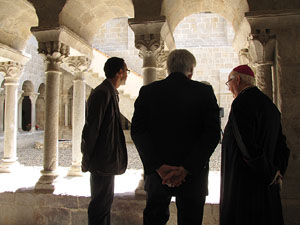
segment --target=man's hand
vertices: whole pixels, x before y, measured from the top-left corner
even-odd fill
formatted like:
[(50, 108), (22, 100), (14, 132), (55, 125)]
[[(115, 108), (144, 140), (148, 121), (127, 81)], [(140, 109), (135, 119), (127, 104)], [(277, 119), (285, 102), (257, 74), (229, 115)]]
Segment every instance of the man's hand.
[(179, 167), (173, 166), (172, 166), (164, 164), (165, 165), (163, 165), (158, 169), (156, 170), (159, 175), (163, 180), (165, 176), (173, 170), (175, 170)]
[(168, 185), (170, 187), (179, 187), (184, 181), (185, 183), (185, 178), (187, 175), (188, 174), (186, 170), (181, 166), (173, 170), (168, 173), (163, 179), (162, 183)]
[(165, 184), (169, 186), (170, 187), (177, 187), (181, 185), (185, 180), (185, 176), (186, 177), (188, 173), (187, 172), (182, 166), (179, 167), (175, 166), (171, 166), (163, 164), (157, 171), (158, 173), (162, 179), (162, 184)]

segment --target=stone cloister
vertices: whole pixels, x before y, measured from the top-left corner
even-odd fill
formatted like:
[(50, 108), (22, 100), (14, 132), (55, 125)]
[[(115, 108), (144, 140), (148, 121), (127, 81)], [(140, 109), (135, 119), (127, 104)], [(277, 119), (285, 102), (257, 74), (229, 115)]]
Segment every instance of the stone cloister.
[[(81, 131), (84, 122), (85, 102), (92, 88), (96, 87), (104, 78), (102, 70), (104, 63), (109, 56), (124, 57), (133, 73), (128, 76), (127, 84), (120, 90), (120, 108), (125, 121), (130, 121), (133, 113), (133, 104), (141, 86), (166, 77), (166, 68), (165, 61), (169, 52), (176, 48), (186, 48), (193, 52), (198, 60), (194, 79), (209, 82), (213, 87), (219, 103), (225, 113), (222, 125), (226, 124), (226, 117), (229, 111), (232, 98), (224, 84), (231, 69), (238, 64), (248, 64), (255, 70), (257, 86), (272, 99), (282, 113), (282, 122), (291, 152), (288, 170), (284, 180), (282, 198), (285, 221), (287, 225), (300, 224), (300, 197), (299, 193), (300, 117), (300, 1), (296, 0), (171, 0), (105, 0), (101, 1), (59, 0), (0, 0), (0, 132), (3, 137), (3, 157), (0, 162), (0, 188), (3, 183), (14, 179), (20, 168), (17, 156), (17, 136), (22, 132), (34, 133), (38, 129), (43, 131), (44, 139), (43, 168), (33, 188), (24, 190), (21, 182), (18, 190), (13, 192), (0, 192), (0, 225), (23, 224), (87, 224), (86, 209), (90, 198), (70, 193), (56, 195), (55, 191), (59, 185), (59, 180), (63, 179), (58, 166), (58, 140), (63, 139), (72, 140), (72, 164), (68, 170), (66, 180), (82, 176), (80, 148)], [(142, 211), (145, 201), (145, 196), (133, 193), (115, 196), (112, 215), (112, 223), (116, 225), (129, 224), (142, 224)], [(218, 204), (206, 204), (204, 220), (204, 224), (218, 224)], [(173, 218), (168, 224), (177, 224)], [(171, 210), (173, 216), (174, 206)]]

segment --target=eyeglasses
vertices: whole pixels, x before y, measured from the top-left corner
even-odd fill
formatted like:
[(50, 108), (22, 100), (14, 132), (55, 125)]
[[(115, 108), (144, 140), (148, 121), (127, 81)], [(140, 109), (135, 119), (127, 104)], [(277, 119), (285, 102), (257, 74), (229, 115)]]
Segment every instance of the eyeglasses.
[(232, 78), (228, 80), (225, 84), (229, 87), (229, 82), (230, 82), (235, 78)]
[(130, 70), (126, 69), (128, 75), (129, 73), (130, 75)]

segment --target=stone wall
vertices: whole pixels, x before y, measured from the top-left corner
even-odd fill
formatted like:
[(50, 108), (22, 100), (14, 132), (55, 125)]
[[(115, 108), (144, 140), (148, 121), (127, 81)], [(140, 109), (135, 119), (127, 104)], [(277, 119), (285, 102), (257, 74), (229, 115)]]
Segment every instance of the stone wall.
[(136, 73), (141, 74), (142, 63), (142, 59), (138, 57), (139, 51), (135, 48), (134, 41), (134, 33), (128, 25), (128, 18), (118, 18), (109, 21), (101, 26), (97, 34), (94, 38), (93, 43), (93, 47), (105, 53), (111, 57), (115, 56), (124, 58), (126, 62), (128, 67), (136, 72)]
[[(0, 224), (11, 225), (83, 225), (87, 224), (87, 210), (90, 199), (89, 197), (64, 195), (40, 194), (35, 193), (32, 191), (24, 191), (20, 190), (16, 192), (8, 192), (0, 193)], [(143, 211), (145, 205), (145, 198), (140, 196), (128, 195), (116, 195), (112, 206), (111, 225), (142, 225)], [(204, 211), (204, 220), (203, 225), (217, 225), (219, 220), (218, 217), (218, 212), (219, 208), (217, 204), (206, 204)], [(176, 225), (176, 207), (174, 202), (171, 202), (170, 211), (171, 216), (168, 225)]]
[(220, 107), (224, 107), (224, 117), (221, 121), (223, 130), (227, 120), (233, 98), (225, 83), (228, 79), (228, 75), (233, 68), (239, 64), (238, 55), (233, 49), (232, 44), (234, 33), (232, 26), (222, 17), (216, 14), (206, 13), (196, 14), (184, 18), (176, 28), (174, 32), (174, 37), (177, 48), (185, 48), (192, 52), (195, 56), (197, 61), (197, 65), (194, 72), (193, 79), (206, 82), (212, 85)]
[[(229, 73), (232, 69), (239, 64), (237, 53), (233, 51), (232, 43), (234, 36), (234, 32), (231, 24), (227, 22), (224, 18), (216, 14), (208, 13), (201, 13), (188, 16), (179, 23), (174, 32), (174, 37), (177, 48), (186, 48), (195, 55), (197, 62), (193, 78), (198, 81), (204, 81), (209, 83), (213, 86), (219, 105), (225, 109), (225, 116), (222, 122), (223, 128), (226, 123), (232, 100), (232, 96), (225, 84)], [(126, 61), (129, 67), (135, 71), (141, 74), (142, 60), (138, 56), (138, 51), (134, 45), (134, 33), (128, 26), (128, 18), (117, 18), (109, 21), (105, 24), (101, 26), (98, 33), (95, 37), (93, 42), (93, 46), (111, 56), (116, 56), (123, 57)]]
[(42, 58), (38, 53), (38, 44), (34, 36), (31, 36), (27, 42), (27, 44), (25, 50), (25, 54), (29, 55), (30, 56), (30, 60), (24, 65), (24, 67), (20, 80), (19, 91), (20, 89), (21, 91), (23, 82), (27, 80), (31, 81), (33, 84), (34, 90), (32, 91), (37, 92), (38, 92), (38, 87), (39, 89), (41, 83), (45, 83), (45, 70), (44, 63)]
[(293, 225), (300, 224), (300, 191), (299, 193), (300, 185), (300, 172), (299, 168), (300, 162), (300, 103), (299, 99), (300, 93), (300, 75), (300, 29), (292, 28), (291, 29), (281, 30), (278, 33), (276, 37), (277, 40), (276, 71), (278, 75), (279, 89), (279, 108), (282, 114), (282, 122), (284, 134), (287, 136), (287, 143), (291, 150), (289, 165), (284, 180), (284, 187), (282, 195), (284, 213), (286, 224)]

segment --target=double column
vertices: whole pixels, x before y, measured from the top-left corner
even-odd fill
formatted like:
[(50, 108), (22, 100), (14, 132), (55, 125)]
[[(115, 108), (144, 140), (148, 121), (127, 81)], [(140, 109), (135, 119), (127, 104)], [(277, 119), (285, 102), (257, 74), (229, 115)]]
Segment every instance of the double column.
[[(164, 17), (161, 17), (154, 21), (146, 21), (134, 18), (135, 19), (129, 19), (129, 24), (135, 34), (135, 46), (139, 51), (139, 55), (143, 60), (142, 74), (143, 76), (143, 84), (146, 85), (155, 81), (159, 79), (164, 79), (166, 75), (166, 59), (169, 51), (165, 51), (165, 43), (162, 37), (162, 30), (166, 30), (166, 21)], [(144, 186), (144, 175), (143, 173), (141, 179), (139, 182), (138, 186), (134, 192), (138, 195), (145, 195)]]
[(45, 114), (44, 149), (44, 155), (42, 175), (36, 185), (36, 190), (41, 190), (54, 191), (54, 181), (58, 175), (56, 171), (58, 164), (58, 142), (59, 108), (59, 88), (61, 71), (60, 70), (60, 65), (62, 61), (69, 53), (69, 47), (62, 43), (57, 41), (51, 41), (47, 42), (39, 42), (39, 47), (38, 51), (44, 58), (46, 69), (46, 93), (45, 100), (46, 98)]
[(274, 56), (275, 44), (276, 40), (275, 39), (275, 35), (270, 34), (270, 30), (266, 29), (262, 29), (260, 30), (256, 30), (257, 33), (252, 34), (252, 39), (250, 40), (249, 49), (250, 62), (256, 71), (256, 83), (259, 88), (272, 100), (276, 103), (277, 96), (276, 93), (277, 85), (276, 78), (272, 72), (272, 68), (274, 64)]
[(74, 75), (73, 86), (73, 99), (72, 122), (72, 164), (67, 175), (72, 176), (82, 176), (81, 167), (81, 162), (82, 158), (81, 149), (81, 135), (85, 120), (85, 99), (86, 87), (85, 78), (88, 68), (90, 67), (91, 61), (88, 57), (82, 56), (74, 56), (68, 57), (65, 62)]
[(14, 168), (16, 168), (19, 164), (17, 161), (17, 156), (16, 152), (17, 146), (17, 110), (18, 102), (17, 100), (19, 80), (23, 66), (17, 62), (0, 62), (0, 72), (4, 73), (5, 84), (5, 110), (4, 114), (5, 118), (4, 127), (4, 155), (1, 161), (0, 166), (0, 172), (12, 172)]

